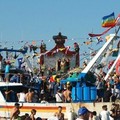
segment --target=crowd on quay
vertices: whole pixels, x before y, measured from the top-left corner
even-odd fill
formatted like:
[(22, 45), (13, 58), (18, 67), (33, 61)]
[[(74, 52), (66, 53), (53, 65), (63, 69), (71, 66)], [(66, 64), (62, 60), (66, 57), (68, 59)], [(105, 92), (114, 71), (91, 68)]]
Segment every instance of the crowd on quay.
[[(97, 111), (93, 111), (89, 110), (88, 109), (87, 107), (83, 106), (78, 109), (78, 113), (74, 116), (72, 120), (120, 120), (120, 104), (117, 104), (113, 103), (111, 107), (112, 108), (108, 110), (107, 105), (103, 105), (102, 107), (102, 111), (101, 111), (98, 113)], [(25, 114), (21, 116), (20, 114), (20, 110), (22, 107), (19, 103), (15, 103), (15, 104), (11, 111), (10, 116), (10, 120), (65, 120), (64, 113), (62, 111), (62, 106), (58, 106), (58, 111), (57, 111), (52, 115), (48, 117), (50, 118), (42, 119), (41, 117), (37, 117), (35, 116), (37, 111), (38, 110), (32, 109), (30, 113), (31, 114), (25, 113)], [(6, 120), (6, 118), (0, 118), (0, 120)]]
[(112, 109), (108, 110), (107, 105), (103, 105), (102, 107), (102, 111), (99, 113), (96, 111), (90, 111), (85, 107), (83, 107), (79, 108), (78, 113), (78, 118), (75, 120), (120, 120), (120, 104), (112, 104), (111, 108)]

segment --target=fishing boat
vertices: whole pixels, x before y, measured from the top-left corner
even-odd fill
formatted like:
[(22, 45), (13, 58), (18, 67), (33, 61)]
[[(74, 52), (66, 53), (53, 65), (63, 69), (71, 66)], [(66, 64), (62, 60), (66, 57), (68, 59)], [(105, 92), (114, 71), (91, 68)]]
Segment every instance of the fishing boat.
[[(22, 108), (20, 110), (20, 116), (25, 115), (27, 112), (29, 115), (32, 109), (36, 109), (37, 112), (35, 116), (37, 119), (37, 117), (41, 117), (43, 119), (47, 119), (55, 115), (53, 114), (58, 111), (58, 106), (62, 106), (62, 112), (64, 113), (65, 117), (66, 120), (75, 120), (73, 119), (77, 116), (77, 112), (80, 106), (86, 106), (88, 109), (93, 110), (97, 110), (99, 113), (101, 110), (101, 106), (105, 104), (106, 106), (107, 104), (109, 109), (110, 108), (112, 103), (97, 103), (93, 104), (92, 102), (88, 103), (76, 102), (78, 103), (48, 103), (44, 104), (38, 103), (19, 103)], [(5, 99), (3, 94), (3, 90), (7, 88), (9, 89), (13, 89), (18, 91), (22, 90), (23, 86), (21, 83), (12, 83), (0, 82), (0, 119), (5, 118), (8, 120), (9, 120), (10, 116), (11, 109), (14, 107), (15, 102), (7, 102)]]
[[(93, 102), (96, 98), (96, 90), (95, 86), (87, 86), (83, 87), (80, 86), (81, 82), (85, 82), (81, 80), (85, 80), (82, 78), (85, 78), (87, 73), (92, 72), (95, 70), (94, 64), (96, 63), (99, 58), (99, 62), (101, 57), (100, 57), (106, 50), (112, 42), (118, 38), (116, 35), (117, 34), (110, 34), (110, 38), (109, 39), (98, 52), (83, 70), (78, 73), (76, 74), (78, 74), (75, 78), (71, 77), (61, 80), (61, 83), (71, 82), (72, 83), (77, 83), (73, 85), (72, 96), (73, 102), (71, 103), (47, 103), (43, 104), (39, 103), (28, 103), (24, 102), (19, 104), (23, 107), (20, 110), (20, 115), (25, 115), (25, 113), (30, 113), (31, 109), (35, 109), (37, 110), (36, 117), (47, 118), (51, 117), (49, 116), (54, 116), (54, 113), (58, 110), (58, 106), (62, 106), (63, 107), (62, 111), (65, 115), (65, 119), (73, 120), (74, 115), (77, 114), (77, 111), (80, 106), (85, 106), (92, 110), (96, 110), (99, 112), (102, 105), (107, 104), (109, 109), (111, 105), (111, 103), (97, 103), (93, 104)], [(66, 53), (68, 53), (69, 59), (73, 59), (70, 56), (75, 54), (76, 56), (72, 62), (74, 61), (74, 65), (79, 65), (78, 63), (78, 59), (77, 59), (79, 55), (78, 50), (78, 48), (76, 48), (76, 52), (72, 52), (68, 49), (63, 46), (64, 41), (66, 37), (63, 36), (61, 36), (60, 32), (59, 35), (56, 37), (55, 35), (54, 38), (56, 42), (59, 47), (60, 57), (56, 50), (57, 49), (58, 49), (58, 46), (55, 47), (55, 48), (48, 52), (46, 52), (45, 47), (41, 43), (41, 53), (42, 55), (40, 57), (41, 65), (41, 69), (45, 70), (44, 67), (45, 63), (51, 63), (51, 61), (53, 61), (53, 57), (54, 59), (57, 63), (55, 65), (55, 62), (52, 62), (54, 64), (49, 64), (46, 66), (50, 65), (52, 65), (48, 67), (56, 66), (56, 70), (58, 71), (61, 69), (63, 73), (66, 71), (65, 67), (60, 66), (58, 58), (62, 59), (61, 55), (62, 56)], [(11, 83), (7, 81), (8, 82), (0, 82), (0, 116), (3, 117), (9, 118), (11, 109), (14, 107), (15, 102), (7, 102), (3, 94), (5, 89), (12, 89), (19, 92), (24, 88), (22, 87), (28, 87), (26, 86), (25, 86), (21, 83)], [(118, 60), (120, 56), (120, 55), (119, 55), (108, 73), (105, 77), (106, 81), (108, 77), (108, 74), (112, 71), (115, 66), (115, 64)], [(48, 55), (50, 59), (50, 61), (48, 62), (46, 62)], [(47, 53), (47, 56), (43, 57), (43, 54)], [(56, 56), (56, 57), (51, 56), (52, 54), (56, 54)], [(44, 70), (42, 74), (46, 74)], [(89, 79), (87, 83), (90, 83), (91, 79), (90, 81)], [(61, 46), (64, 49), (60, 49)], [(90, 92), (90, 95), (87, 93)], [(76, 43), (75, 46), (77, 46)], [(77, 97), (79, 96), (80, 98)], [(77, 51), (77, 55), (76, 53)], [(82, 89), (82, 93), (81, 91)]]

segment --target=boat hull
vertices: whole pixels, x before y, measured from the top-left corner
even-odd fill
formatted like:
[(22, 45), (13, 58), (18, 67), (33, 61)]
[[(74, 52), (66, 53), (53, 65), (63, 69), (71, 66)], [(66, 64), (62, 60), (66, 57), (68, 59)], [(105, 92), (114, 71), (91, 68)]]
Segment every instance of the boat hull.
[[(72, 120), (71, 117), (71, 116), (74, 117), (73, 114), (76, 115), (74, 114), (78, 115), (77, 114), (79, 107), (84, 106), (85, 106), (91, 111), (97, 111), (97, 113), (100, 113), (102, 109), (103, 104), (108, 106), (108, 110), (112, 109), (111, 108), (112, 103), (110, 102), (108, 103), (103, 102), (99, 103), (49, 103), (45, 104), (37, 103), (23, 103), (23, 107), (20, 110), (20, 116), (25, 115), (25, 113), (31, 114), (30, 113), (31, 109), (36, 109), (37, 111), (35, 118), (40, 117), (46, 119), (55, 115), (53, 114), (58, 111), (58, 106), (62, 106), (62, 112), (64, 113), (65, 117), (65, 119)], [(10, 116), (10, 112), (12, 108), (13, 108), (15, 103), (11, 102), (12, 103), (7, 102), (5, 103), (0, 103), (0, 115), (1, 117), (5, 117), (9, 118)], [(22, 104), (21, 102), (20, 105)]]

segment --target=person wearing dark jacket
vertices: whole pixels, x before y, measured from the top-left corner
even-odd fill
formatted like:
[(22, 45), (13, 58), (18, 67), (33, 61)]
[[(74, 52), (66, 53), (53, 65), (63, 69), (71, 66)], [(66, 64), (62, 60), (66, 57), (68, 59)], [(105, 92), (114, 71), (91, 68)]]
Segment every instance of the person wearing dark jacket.
[(111, 89), (110, 88), (106, 88), (108, 89), (104, 92), (103, 101), (104, 102), (110, 102), (110, 99), (112, 95)]

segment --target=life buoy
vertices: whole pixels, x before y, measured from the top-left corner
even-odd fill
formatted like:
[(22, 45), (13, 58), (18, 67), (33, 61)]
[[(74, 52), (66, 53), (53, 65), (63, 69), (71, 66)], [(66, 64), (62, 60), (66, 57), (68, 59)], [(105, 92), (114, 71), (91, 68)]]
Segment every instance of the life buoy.
[(120, 59), (119, 59), (116, 64), (116, 74), (119, 75), (120, 75)]

